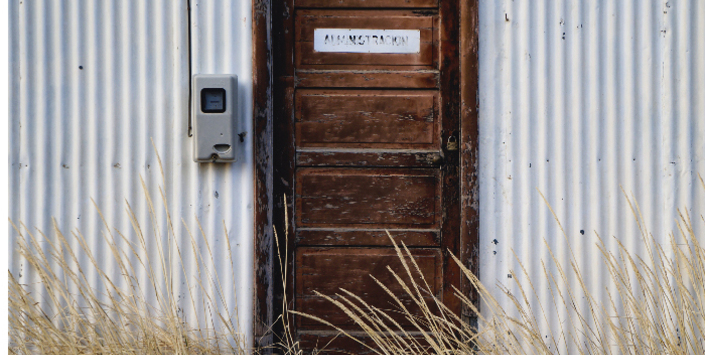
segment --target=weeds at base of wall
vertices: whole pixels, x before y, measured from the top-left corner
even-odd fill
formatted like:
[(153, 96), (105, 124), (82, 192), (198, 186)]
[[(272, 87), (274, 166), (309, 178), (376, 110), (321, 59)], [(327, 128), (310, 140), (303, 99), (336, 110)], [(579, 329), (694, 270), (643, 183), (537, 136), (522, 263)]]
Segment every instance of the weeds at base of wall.
[[(542, 260), (543, 276), (549, 281), (552, 301), (541, 300), (535, 308), (538, 293), (525, 267), (519, 262), (521, 274), (511, 273), (515, 292), (501, 285), (504, 296), (515, 306), (504, 310), (493, 294), (459, 259), (453, 258), (482, 299), (483, 313), (471, 300), (456, 289), (456, 296), (479, 317), (479, 327), (475, 328), (465, 323), (436, 298), (407, 247), (403, 244), (399, 245), (389, 236), (407, 275), (400, 275), (389, 269), (419, 312), (413, 312), (381, 282), (375, 280), (396, 302), (393, 310), (383, 310), (370, 305), (357, 296), (343, 289), (334, 296), (318, 294), (345, 312), (366, 335), (373, 345), (322, 319), (298, 312), (292, 313), (323, 323), (356, 340), (360, 346), (375, 354), (686, 354), (705, 354), (705, 250), (703, 246), (704, 235), (696, 235), (690, 216), (679, 211), (678, 231), (670, 235), (668, 245), (662, 245), (647, 231), (638, 205), (624, 193), (639, 228), (641, 240), (646, 249), (645, 255), (635, 255), (617, 240), (618, 250), (609, 250), (600, 235), (597, 244), (608, 273), (603, 281), (607, 296), (601, 300), (590, 293), (564, 230), (555, 213), (550, 209), (564, 236), (571, 255), (571, 265), (561, 265), (548, 244), (544, 242), (558, 273), (550, 273)], [(540, 323), (548, 324), (548, 318), (553, 314), (564, 314), (560, 329), (545, 329)], [(389, 315), (402, 313), (413, 328), (403, 327)], [(589, 312), (582, 311), (578, 306), (587, 303)], [(581, 285), (576, 289), (570, 287), (572, 281)], [(705, 191), (705, 183), (700, 176), (701, 185)], [(433, 301), (426, 301), (430, 295)]]
[[(25, 261), (25, 272), (32, 272), (31, 284), (22, 284), (9, 272), (9, 352), (18, 354), (250, 354), (249, 344), (238, 328), (238, 308), (225, 301), (225, 285), (236, 285), (232, 271), (232, 280), (222, 280), (214, 267), (212, 247), (201, 229), (199, 238), (191, 233), (185, 223), (188, 238), (178, 238), (168, 207), (164, 186), (158, 188), (166, 219), (166, 235), (161, 235), (156, 208), (144, 181), (140, 178), (152, 225), (145, 229), (139, 223), (139, 218), (128, 203), (126, 207), (127, 216), (132, 225), (131, 236), (110, 227), (96, 205), (105, 228), (102, 234), (103, 247), (108, 254), (98, 261), (86, 238), (77, 230), (65, 236), (54, 223), (53, 235), (46, 235), (40, 231), (34, 233), (23, 224), (17, 225), (10, 221), (18, 234), (17, 254)], [(199, 317), (195, 322), (203, 326), (196, 328), (189, 325), (184, 318), (184, 310), (187, 306)], [(185, 280), (188, 297), (181, 299), (176, 294), (174, 280)], [(163, 185), (165, 181), (161, 160), (157, 154)], [(190, 241), (190, 245), (180, 248), (177, 240)], [(224, 227), (226, 246), (231, 251), (230, 240)], [(102, 270), (100, 265), (112, 265), (116, 270)], [(233, 266), (232, 252), (228, 264)], [(189, 268), (183, 261), (189, 257)], [(198, 248), (204, 246), (205, 253)]]
[[(399, 300), (401, 295), (389, 294), (398, 303), (389, 307), (404, 315), (414, 327), (414, 337), (385, 310), (368, 305), (356, 295), (342, 289), (336, 297), (320, 295), (339, 307), (361, 328), (372, 343), (359, 341), (372, 354), (553, 354), (562, 349), (581, 354), (653, 354), (705, 354), (705, 250), (702, 246), (703, 236), (696, 236), (689, 216), (680, 213), (679, 230), (670, 236), (669, 245), (660, 245), (645, 229), (638, 207), (629, 200), (648, 253), (640, 257), (632, 254), (622, 245), (615, 251), (608, 250), (598, 235), (602, 259), (610, 273), (608, 280), (617, 291), (606, 303), (590, 295), (573, 256), (571, 265), (561, 265), (553, 258), (557, 273), (549, 273), (543, 264), (544, 277), (552, 283), (552, 301), (537, 310), (529, 306), (537, 291), (531, 282), (521, 284), (520, 277), (513, 277), (518, 294), (504, 287), (504, 294), (515, 307), (503, 310), (491, 291), (457, 260), (464, 274), (482, 298), (483, 314), (465, 295), (457, 294), (467, 307), (479, 315), (479, 330), (463, 322), (437, 299), (427, 302), (430, 288), (425, 282), (406, 282), (421, 273), (405, 245), (392, 241), (408, 275), (395, 275), (407, 295), (422, 312), (411, 312)], [(127, 211), (136, 240), (130, 240), (121, 232), (110, 228), (105, 220), (104, 244), (110, 252), (111, 263), (119, 268), (118, 279), (101, 269), (84, 236), (78, 230), (67, 237), (55, 226), (52, 236), (32, 232), (25, 225), (13, 225), (20, 236), (17, 251), (35, 275), (36, 284), (22, 285), (13, 275), (9, 274), (9, 321), (10, 353), (23, 354), (246, 354), (252, 352), (238, 327), (237, 309), (229, 309), (224, 301), (224, 283), (209, 265), (213, 265), (212, 249), (202, 231), (200, 240), (190, 233), (191, 250), (179, 249), (163, 188), (159, 188), (167, 223), (167, 236), (145, 234), (129, 204)], [(295, 355), (303, 354), (290, 328), (285, 327), (285, 333), (276, 345), (276, 352)], [(561, 329), (553, 329), (549, 338), (539, 324), (555, 311), (569, 315)], [(175, 278), (191, 279), (189, 303), (176, 298), (169, 281)], [(194, 329), (184, 320), (182, 307), (191, 307), (204, 327)], [(167, 242), (159, 247), (156, 259), (150, 259), (146, 238)], [(188, 253), (195, 262), (197, 277), (189, 277), (183, 261)], [(143, 189), (153, 224), (157, 219), (153, 202), (143, 182)], [(288, 325), (292, 315), (326, 321), (290, 310), (278, 319)], [(585, 315), (576, 306), (584, 296), (591, 310)], [(579, 280), (580, 289), (567, 288), (569, 278)], [(201, 242), (207, 246), (205, 256), (195, 246)], [(529, 279), (523, 265), (521, 273), (513, 275)], [(339, 328), (341, 335), (360, 340)], [(167, 265), (181, 265), (180, 272)]]

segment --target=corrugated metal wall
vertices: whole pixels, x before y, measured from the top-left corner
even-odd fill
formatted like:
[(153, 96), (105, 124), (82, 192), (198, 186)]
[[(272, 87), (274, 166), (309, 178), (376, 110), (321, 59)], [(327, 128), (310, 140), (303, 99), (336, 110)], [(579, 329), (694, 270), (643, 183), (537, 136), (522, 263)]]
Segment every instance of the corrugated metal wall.
[[(480, 133), (481, 277), (485, 284), (503, 283), (514, 293), (518, 289), (507, 276), (511, 270), (522, 273), (513, 252), (526, 267), (544, 305), (553, 304), (548, 282), (543, 275), (540, 261), (552, 264), (544, 239), (564, 266), (570, 266), (570, 253), (556, 222), (537, 191), (542, 191), (559, 217), (592, 293), (604, 299), (606, 271), (596, 246), (596, 233), (604, 237), (610, 250), (617, 250), (614, 236), (634, 252), (643, 253), (644, 249), (635, 221), (620, 188), (635, 196), (650, 231), (663, 242), (674, 229), (677, 208), (686, 208), (695, 222), (699, 235), (704, 236), (705, 193), (697, 179), (698, 174), (705, 176), (705, 1), (640, 1), (480, 0)], [(547, 333), (561, 331), (561, 321), (553, 307), (544, 307), (550, 316), (547, 322), (538, 317)], [(502, 305), (509, 308), (514, 306), (505, 301)], [(587, 312), (585, 303), (580, 308)]]
[[(10, 161), (11, 218), (50, 233), (52, 216), (64, 234), (79, 228), (105, 271), (117, 272), (103, 245), (104, 226), (90, 199), (101, 209), (109, 225), (122, 231), (134, 242), (136, 237), (125, 209), (129, 202), (147, 236), (147, 248), (153, 260), (158, 260), (160, 241), (166, 253), (168, 240), (166, 215), (161, 207), (159, 191), (162, 179), (152, 140), (162, 159), (166, 183), (165, 190), (176, 231), (176, 243), (183, 252), (186, 273), (201, 278), (192, 250), (191, 240), (185, 225), (194, 233), (195, 247), (223, 280), (223, 302), (239, 321), (241, 330), (251, 341), (253, 254), (253, 183), (251, 134), (245, 135), (236, 164), (195, 164), (192, 159), (192, 140), (187, 136), (189, 88), (189, 75), (201, 73), (231, 73), (239, 76), (239, 113), (242, 120), (240, 131), (252, 131), (251, 1), (191, 1), (191, 13), (189, 17), (187, 0), (113, 1), (10, 1), (12, 24)], [(183, 316), (193, 324), (210, 325), (205, 309), (194, 309), (191, 304), (204, 305), (205, 299), (189, 300), (186, 280), (175, 280), (175, 292), (182, 303)], [(10, 253), (11, 272), (30, 285), (37, 278), (19, 258)], [(155, 202), (158, 227), (153, 234), (148, 206), (141, 187), (140, 175)], [(214, 256), (209, 258), (206, 244), (200, 234), (198, 220)], [(174, 274), (181, 275), (181, 266), (175, 261), (171, 267)], [(10, 246), (14, 248), (16, 233), (10, 229)], [(224, 229), (229, 236), (231, 249), (227, 248)], [(140, 282), (146, 282), (146, 273), (140, 273)], [(85, 257), (79, 261), (86, 266), (90, 262)], [(189, 55), (189, 32), (191, 36), (191, 59)]]
[[(699, 1), (492, 1), (480, 1), (480, 104), (481, 278), (486, 283), (502, 282), (514, 289), (506, 274), (519, 268), (512, 249), (530, 273), (541, 298), (551, 299), (539, 261), (551, 258), (542, 242), (544, 238), (565, 265), (570, 257), (557, 225), (535, 188), (543, 192), (563, 223), (582, 270), (586, 270), (590, 289), (600, 295), (604, 270), (595, 246), (595, 232), (604, 237), (615, 236), (632, 250), (643, 251), (636, 226), (619, 186), (634, 194), (655, 237), (664, 238), (674, 229), (675, 209), (685, 206), (694, 218), (705, 213), (705, 193), (696, 182), (697, 174), (705, 175), (705, 2)], [(151, 225), (139, 181), (140, 174), (156, 200), (161, 179), (150, 137), (164, 162), (167, 192), (181, 250), (192, 248), (184, 224), (197, 235), (197, 217), (215, 254), (212, 263), (219, 270), (228, 270), (232, 251), (236, 281), (224, 296), (230, 308), (236, 303), (242, 332), (251, 335), (252, 269), (252, 133), (245, 137), (237, 164), (200, 166), (191, 161), (191, 141), (187, 137), (188, 81), (190, 73), (235, 73), (239, 76), (241, 131), (251, 132), (251, 5), (249, 1), (208, 2), (191, 0), (191, 68), (188, 50), (189, 19), (186, 1), (47, 1), (10, 1), (11, 35), (10, 218), (49, 232), (52, 215), (65, 233), (78, 227), (100, 257), (103, 226), (91, 203), (93, 197), (110, 225), (126, 232), (132, 229), (124, 207), (128, 200), (145, 228)], [(29, 284), (35, 276), (11, 253), (11, 272)], [(198, 274), (195, 260), (186, 255), (185, 265), (192, 275)], [(166, 239), (165, 214), (157, 213), (162, 236)], [(559, 329), (555, 314), (543, 325), (548, 329)], [(190, 307), (183, 307), (187, 319), (203, 316)], [(231, 251), (225, 247), (223, 223), (230, 237)], [(187, 296), (186, 286), (181, 282), (177, 294)], [(16, 233), (10, 229), (10, 246)], [(703, 224), (695, 224), (703, 236)]]

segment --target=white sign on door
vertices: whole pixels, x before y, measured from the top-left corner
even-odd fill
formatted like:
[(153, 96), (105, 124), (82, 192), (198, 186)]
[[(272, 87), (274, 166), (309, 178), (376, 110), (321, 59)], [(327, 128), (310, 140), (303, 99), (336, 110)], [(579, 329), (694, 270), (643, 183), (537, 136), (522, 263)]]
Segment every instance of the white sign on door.
[(314, 31), (314, 50), (318, 52), (359, 53), (382, 53), (399, 54), (420, 53), (420, 30), (396, 30), (374, 29), (346, 29), (316, 28)]

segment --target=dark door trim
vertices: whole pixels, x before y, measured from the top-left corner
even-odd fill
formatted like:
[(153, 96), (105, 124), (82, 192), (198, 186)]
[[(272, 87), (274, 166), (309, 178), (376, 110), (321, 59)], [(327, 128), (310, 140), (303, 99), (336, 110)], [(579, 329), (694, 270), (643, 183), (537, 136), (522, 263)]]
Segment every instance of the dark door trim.
[(272, 274), (274, 263), (273, 211), (272, 170), (272, 57), (272, 38), (270, 30), (271, 22), (271, 5), (269, 0), (252, 0), (253, 50), (253, 92), (254, 190), (254, 260), (253, 345), (257, 348), (266, 348), (274, 342), (270, 327), (275, 321), (272, 296), (274, 292), (275, 279)]
[[(479, 183), (478, 179), (479, 151), (478, 129), (479, 107), (479, 78), (478, 37), (479, 21), (478, 0), (460, 0), (460, 7), (460, 102), (460, 178), (461, 198), (460, 202), (461, 210), (460, 241), (461, 245), (459, 258), (474, 274), (479, 276)], [(477, 292), (471, 288), (466, 278), (462, 278), (461, 289), (468, 294), (479, 309), (479, 298)], [(467, 309), (463, 309), (462, 313), (463, 317), (469, 320), (476, 317)]]
[[(271, 344), (281, 341), (274, 334), (283, 334), (282, 322), (277, 321), (282, 312), (283, 277), (278, 260), (277, 244), (284, 256), (288, 247), (285, 235), (291, 235), (291, 228), (285, 222), (284, 196), (290, 197), (285, 209), (289, 216), (293, 216), (292, 205), (293, 188), (280, 179), (275, 180), (274, 176), (291, 176), (293, 172), (293, 135), (283, 134), (282, 127), (288, 126), (289, 122), (274, 122), (273, 117), (281, 117), (282, 112), (290, 111), (293, 101), (284, 88), (292, 87), (294, 77), (292, 55), (294, 49), (285, 45), (293, 34), (293, 14), (287, 9), (293, 9), (293, 0), (253, 0), (253, 82), (254, 100), (253, 104), (254, 150), (254, 229), (255, 233), (254, 254), (254, 267), (253, 342), (255, 347), (262, 349), (262, 353), (271, 353)], [(287, 277), (287, 292), (292, 293), (292, 277)], [(285, 21), (272, 21), (274, 13)], [(289, 294), (286, 299), (293, 300), (293, 294)], [(275, 230), (280, 239), (278, 244), (275, 236)], [(293, 246), (293, 237), (287, 241)], [(290, 162), (288, 166), (281, 162)]]
[[(275, 322), (282, 311), (282, 298), (284, 291), (281, 269), (285, 266), (288, 271), (286, 290), (290, 306), (293, 299), (293, 258), (288, 258), (284, 266), (279, 264), (274, 228), (279, 236), (279, 246), (283, 262), (287, 250), (293, 250), (294, 242), (290, 223), (285, 224), (285, 211), (291, 219), (293, 215), (293, 184), (281, 177), (292, 176), (294, 165), (294, 136), (291, 130), (293, 118), (292, 112), (294, 75), (293, 37), (293, 0), (253, 0), (253, 23), (254, 157), (255, 244), (254, 253), (254, 344), (258, 347), (265, 347), (278, 340), (271, 334), (282, 334), (282, 322)], [(450, 113), (459, 116), (460, 170), (460, 235), (455, 249), (463, 263), (479, 275), (479, 242), (478, 127), (478, 0), (460, 0), (449, 5), (443, 0), (442, 7), (459, 14), (459, 19), (444, 40), (458, 39), (459, 75), (439, 78), (448, 85), (448, 90), (459, 90), (459, 106), (450, 109)], [(477, 303), (477, 295), (466, 282), (461, 282), (462, 289)], [(461, 310), (464, 317), (473, 318), (468, 310)], [(288, 117), (284, 120), (274, 121), (272, 117)], [(287, 242), (284, 237), (287, 233), (290, 237)], [(284, 206), (284, 195), (288, 198)]]

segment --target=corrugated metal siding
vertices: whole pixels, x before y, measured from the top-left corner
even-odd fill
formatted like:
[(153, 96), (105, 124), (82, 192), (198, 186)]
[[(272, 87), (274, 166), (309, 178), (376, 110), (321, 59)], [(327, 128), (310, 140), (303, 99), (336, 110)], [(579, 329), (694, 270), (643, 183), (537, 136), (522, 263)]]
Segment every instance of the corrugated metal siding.
[[(696, 174), (705, 175), (705, 1), (560, 1), (556, 0), (498, 1), (480, 0), (480, 132), (481, 278), (485, 284), (503, 283), (514, 293), (518, 289), (508, 277), (510, 270), (521, 271), (513, 252), (525, 266), (544, 305), (553, 304), (548, 282), (544, 277), (540, 261), (545, 260), (551, 272), (551, 258), (542, 240), (552, 247), (563, 266), (569, 266), (571, 255), (557, 224), (536, 189), (540, 190), (554, 209), (564, 227), (580, 267), (585, 273), (590, 291), (604, 300), (606, 272), (596, 245), (596, 232), (605, 239), (609, 248), (616, 251), (615, 237), (636, 253), (645, 253), (637, 227), (620, 187), (636, 197), (650, 231), (663, 242), (675, 228), (676, 209), (687, 207), (702, 237), (705, 231), (701, 218), (705, 211), (705, 195)], [(544, 307), (550, 316), (547, 322), (538, 317), (544, 329), (557, 335), (565, 318), (551, 307)], [(510, 309), (514, 306), (505, 301), (502, 305)], [(580, 306), (586, 312), (587, 303)]]
[[(19, 71), (19, 47), (18, 24), (19, 19), (18, 12), (18, 2), (9, 2), (9, 11), (8, 13), (10, 42), (9, 43), (10, 58), (9, 67), (9, 117), (19, 117), (19, 80), (15, 77)], [(9, 156), (8, 161), (9, 203), (8, 214), (13, 217), (19, 215), (19, 189), (13, 188), (19, 186), (19, 175), (17, 172), (20, 166), (18, 159), (14, 158), (19, 156), (19, 140), (14, 138), (19, 136), (19, 126), (15, 119), (9, 118), (8, 123)], [(13, 270), (13, 248), (14, 238), (8, 237), (8, 251), (9, 262), (8, 267)], [(15, 234), (12, 227), (8, 222), (8, 236), (12, 236)]]
[[(109, 225), (122, 231), (135, 242), (125, 203), (130, 202), (146, 235), (154, 235), (140, 181), (141, 175), (157, 207), (157, 231), (163, 245), (167, 245), (166, 215), (160, 207), (159, 187), (162, 181), (152, 139), (164, 165), (166, 190), (179, 248), (183, 251), (193, 250), (184, 224), (194, 233), (198, 250), (206, 254), (206, 245), (200, 237), (198, 219), (214, 255), (211, 264), (223, 280), (225, 302), (232, 314), (237, 304), (241, 331), (251, 340), (253, 222), (253, 196), (251, 134), (246, 135), (236, 164), (195, 164), (192, 159), (192, 140), (187, 136), (189, 73), (189, 19), (187, 1), (158, 0), (146, 1), (45, 1), (11, 1), (13, 48), (11, 93), (11, 155), (10, 162), (11, 218), (50, 233), (52, 216), (65, 234), (77, 228), (82, 232), (104, 269), (116, 273), (116, 267), (101, 257), (107, 255), (101, 234), (105, 229), (90, 200), (100, 207)], [(239, 76), (239, 110), (243, 131), (251, 132), (251, 5), (249, 1), (212, 2), (191, 0), (192, 73), (233, 73)], [(191, 305), (185, 280), (175, 280), (177, 297), (182, 298), (184, 317), (193, 324), (208, 325), (206, 309), (195, 310)], [(30, 285), (37, 277), (11, 254), (11, 272)], [(190, 253), (184, 252), (186, 272), (199, 278), (196, 262)], [(146, 242), (152, 260), (158, 260), (157, 240), (152, 238)], [(171, 270), (177, 275), (181, 274), (181, 266), (174, 262)], [(230, 237), (231, 251), (227, 249), (224, 228)], [(147, 274), (141, 273), (140, 282), (145, 283)], [(11, 230), (11, 246), (17, 234)], [(230, 264), (230, 252), (234, 261), (234, 273)], [(85, 257), (79, 261), (87, 266), (89, 262)]]
[[(246, 133), (242, 142), (237, 162), (230, 164), (204, 164), (184, 163), (177, 172), (173, 183), (175, 187), (190, 186), (190, 195), (175, 193), (173, 200), (181, 202), (180, 211), (182, 216), (194, 215), (196, 211), (207, 235), (213, 236), (210, 246), (219, 253), (213, 261), (218, 271), (231, 269), (229, 252), (222, 238), (223, 222), (230, 238), (234, 275), (220, 274), (223, 281), (233, 280), (233, 285), (225, 285), (228, 308), (233, 317), (239, 320), (241, 332), (252, 342), (254, 242), (254, 198), (252, 132), (252, 18), (251, 1), (221, 1), (191, 0), (191, 42), (192, 74), (232, 73), (238, 75), (238, 110), (240, 119), (239, 130)], [(183, 143), (180, 155), (191, 157), (192, 143), (189, 139)], [(188, 223), (191, 231), (199, 230), (194, 218)], [(191, 204), (197, 200), (201, 204), (196, 210)], [(235, 305), (238, 311), (234, 313)]]

